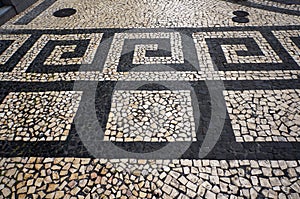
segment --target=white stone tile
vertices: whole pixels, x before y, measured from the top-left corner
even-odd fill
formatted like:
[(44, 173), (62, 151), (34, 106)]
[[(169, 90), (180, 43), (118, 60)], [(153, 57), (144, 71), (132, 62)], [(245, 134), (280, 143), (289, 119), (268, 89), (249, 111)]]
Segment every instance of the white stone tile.
[(179, 90), (177, 91), (142, 91), (136, 90), (132, 91), (128, 90), (118, 90), (113, 93), (111, 108), (106, 128), (104, 140), (106, 141), (110, 140), (130, 142), (133, 141), (160, 142), (191, 141), (196, 141), (195, 126), (193, 112), (187, 109), (192, 106), (191, 101), (190, 91)]
[(46, 92), (10, 92), (4, 99), (0, 106), (0, 140), (4, 140), (15, 141), (19, 140), (28, 141), (53, 141), (66, 140), (68, 135), (81, 98), (82, 92), (72, 91), (48, 91)]
[(300, 89), (288, 89), (286, 90), (256, 90), (234, 91), (224, 91), (223, 93), (226, 101), (226, 105), (237, 142), (296, 142), (300, 135), (300, 108), (299, 99)]

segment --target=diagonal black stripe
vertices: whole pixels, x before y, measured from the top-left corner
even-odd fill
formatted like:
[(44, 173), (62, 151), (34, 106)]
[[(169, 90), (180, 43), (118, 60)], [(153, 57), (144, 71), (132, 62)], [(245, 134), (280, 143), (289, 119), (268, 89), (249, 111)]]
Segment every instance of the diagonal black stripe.
[(27, 13), (15, 22), (14, 25), (26, 25), (36, 18), (37, 17), (48, 8), (57, 0), (45, 0), (40, 4), (34, 8), (34, 9)]

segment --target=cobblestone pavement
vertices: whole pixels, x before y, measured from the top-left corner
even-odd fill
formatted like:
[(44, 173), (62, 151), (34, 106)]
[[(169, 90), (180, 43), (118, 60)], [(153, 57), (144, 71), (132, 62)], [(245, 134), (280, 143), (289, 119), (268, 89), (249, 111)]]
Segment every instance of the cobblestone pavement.
[(217, 0), (213, 1), (203, 0), (140, 1), (134, 0), (40, 0), (24, 12), (0, 27), (0, 198), (135, 198), (280, 198), (300, 198), (300, 28), (300, 0)]

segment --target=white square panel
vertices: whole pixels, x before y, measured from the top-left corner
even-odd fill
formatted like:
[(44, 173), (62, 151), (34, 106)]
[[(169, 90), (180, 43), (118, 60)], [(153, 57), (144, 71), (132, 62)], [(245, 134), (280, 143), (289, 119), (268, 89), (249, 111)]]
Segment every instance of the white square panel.
[(45, 92), (11, 92), (8, 94), (0, 105), (0, 140), (19, 141), (17, 140), (30, 141), (41, 141), (66, 140), (71, 128), (71, 124), (76, 113), (81, 98), (82, 92), (72, 91), (49, 91)]
[(266, 142), (270, 141), (293, 142), (300, 142), (300, 90), (287, 89), (289, 90), (257, 90), (235, 91), (223, 91), (224, 94), (228, 111), (236, 141), (241, 142)]
[(191, 101), (190, 91), (186, 90), (171, 91), (167, 90), (159, 91), (133, 90), (119, 90), (114, 92), (110, 111), (108, 121), (106, 128), (104, 140), (123, 142), (137, 141), (154, 142), (158, 142), (191, 141), (195, 141), (196, 139), (195, 126)]

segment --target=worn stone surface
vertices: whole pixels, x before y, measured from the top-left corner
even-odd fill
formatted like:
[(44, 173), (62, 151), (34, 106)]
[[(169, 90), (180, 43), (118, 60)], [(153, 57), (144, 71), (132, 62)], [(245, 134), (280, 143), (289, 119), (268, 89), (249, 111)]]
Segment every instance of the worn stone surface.
[[(208, 0), (155, 1), (119, 0), (39, 0), (36, 4), (0, 27), (0, 198), (272, 198), (300, 198), (299, 92), (300, 58), (300, 1), (268, 0), (264, 1)], [(52, 13), (65, 8), (73, 8), (77, 11), (70, 17), (55, 17)]]
[[(47, 92), (12, 92), (7, 95), (0, 106), (0, 110), (1, 114), (0, 119), (0, 140), (4, 140), (17, 141), (21, 140), (28, 141), (43, 141), (66, 140), (79, 104), (82, 92), (69, 91), (55, 92)], [(25, 113), (27, 117), (23, 117)]]
[(257, 141), (260, 142), (272, 141), (283, 142), (299, 142), (300, 140), (299, 127), (300, 129), (299, 116), (300, 113), (299, 108), (299, 90), (251, 90), (249, 91), (225, 91), (224, 93), (226, 102), (228, 106), (227, 107), (236, 138), (236, 140), (247, 142)]
[[(252, 171), (257, 170), (262, 171), (265, 167), (263, 166), (264, 161), (260, 161), (250, 160), (261, 166), (257, 167), (253, 166), (249, 163), (242, 167), (244, 161), (237, 161), (235, 165), (230, 161), (222, 160), (220, 161), (212, 160), (208, 166), (202, 166), (206, 160), (195, 160), (191, 161), (181, 160), (171, 160), (168, 164), (161, 161), (145, 160), (137, 160), (145, 164), (133, 163), (126, 159), (113, 159), (109, 160), (99, 159), (77, 158), (70, 159), (66, 158), (60, 159), (59, 164), (63, 170), (65, 166), (70, 164), (70, 168), (67, 173), (59, 173), (57, 179), (50, 175), (47, 176), (42, 173), (52, 173), (56, 171), (56, 157), (49, 160), (45, 158), (1, 158), (1, 161), (9, 162), (13, 168), (18, 165), (19, 170), (12, 174), (4, 165), (0, 166), (2, 173), (0, 184), (3, 185), (1, 191), (5, 197), (10, 197), (12, 193), (27, 193), (27, 197), (37, 197), (40, 195), (47, 195), (55, 192), (55, 197), (64, 197), (68, 196), (85, 197), (100, 197), (121, 196), (124, 198), (128, 198), (132, 196), (144, 198), (153, 197), (174, 197), (172, 198), (181, 197), (193, 198), (197, 197), (214, 198), (235, 196), (238, 197), (258, 197), (258, 195), (268, 198), (277, 195), (281, 197), (288, 197), (292, 193), (295, 197), (299, 197), (299, 189), (300, 185), (299, 172), (299, 163), (296, 161), (280, 161), (290, 165), (282, 172), (286, 172), (290, 169), (296, 170), (296, 177), (272, 174), (272, 179), (267, 175), (256, 172), (256, 174)], [(189, 168), (189, 170), (198, 170), (194, 173), (182, 173), (177, 171), (182, 168)], [(16, 176), (29, 174), (28, 173), (32, 174), (27, 178), (22, 178), (14, 180)], [(230, 165), (227, 169), (222, 169), (221, 162)], [(37, 164), (41, 164), (43, 167), (39, 170), (35, 169)], [(270, 164), (278, 164), (278, 161), (272, 160)], [(218, 170), (218, 174), (213, 174), (213, 170)], [(143, 174), (143, 170), (148, 170), (147, 174)], [(271, 173), (276, 169), (270, 167)], [(238, 170), (237, 174), (231, 174)], [(205, 175), (211, 176), (207, 179)], [(165, 167), (169, 167), (167, 172)]]
[(114, 93), (112, 101), (111, 108), (106, 128), (104, 140), (108, 140), (120, 142), (139, 141), (146, 141), (161, 142), (166, 141), (170, 142), (179, 141), (196, 141), (195, 125), (194, 123), (193, 110), (189, 110), (188, 107), (191, 107), (191, 99), (190, 92), (182, 90), (180, 91), (125, 91), (119, 90)]

